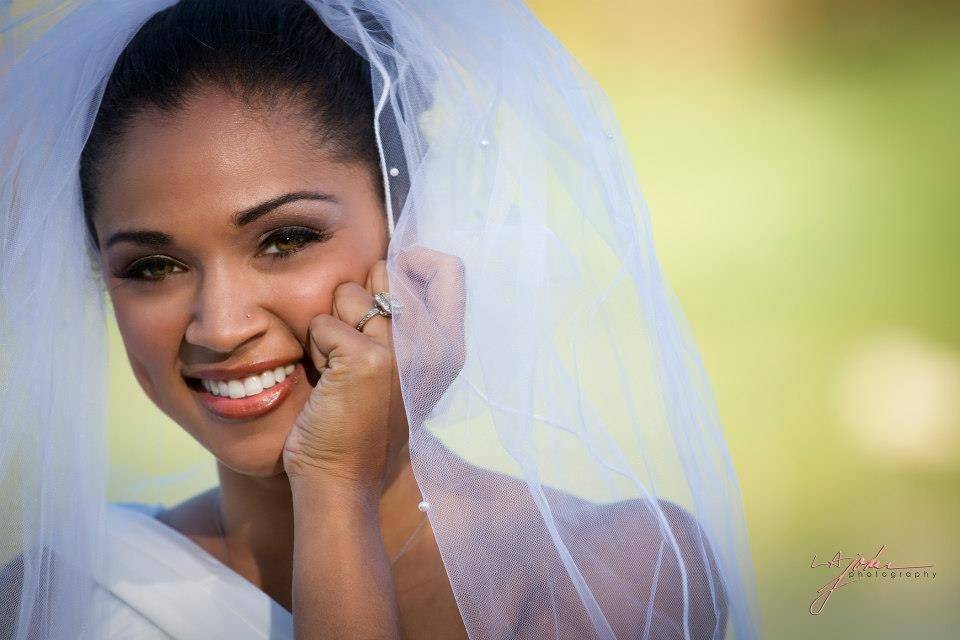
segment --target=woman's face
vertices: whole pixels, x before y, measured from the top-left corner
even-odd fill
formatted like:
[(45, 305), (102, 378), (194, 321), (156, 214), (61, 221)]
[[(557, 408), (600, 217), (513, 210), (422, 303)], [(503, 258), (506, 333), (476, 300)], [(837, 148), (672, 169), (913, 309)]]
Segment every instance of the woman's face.
[[(99, 186), (99, 204), (94, 223), (101, 242), (101, 266), (132, 369), (150, 399), (230, 469), (250, 475), (269, 476), (282, 472), (282, 444), (316, 381), (313, 365), (305, 361), (308, 324), (315, 315), (332, 313), (333, 291), (342, 282), (365, 283), (370, 268), (385, 256), (388, 239), (384, 210), (368, 168), (363, 165), (331, 161), (316, 151), (308, 125), (297, 116), (253, 111), (222, 91), (207, 88), (196, 91), (186, 108), (171, 116), (149, 111), (139, 115), (111, 158)], [(210, 392), (204, 384), (226, 390), (221, 397)], [(258, 394), (252, 376), (265, 388)]]

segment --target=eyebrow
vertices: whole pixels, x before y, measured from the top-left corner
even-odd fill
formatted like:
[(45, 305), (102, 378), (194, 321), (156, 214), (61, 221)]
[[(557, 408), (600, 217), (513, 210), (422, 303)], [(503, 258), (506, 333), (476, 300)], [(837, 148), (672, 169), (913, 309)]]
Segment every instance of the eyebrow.
[(128, 242), (153, 247), (160, 247), (169, 245), (173, 242), (170, 235), (160, 232), (152, 231), (136, 230), (134, 231), (122, 231), (112, 234), (105, 243), (105, 248), (108, 248), (117, 243), (122, 242)]
[(287, 203), (299, 200), (318, 200), (331, 202), (339, 205), (339, 201), (332, 195), (324, 192), (306, 191), (299, 191), (290, 193), (273, 198), (262, 203), (236, 213), (233, 217), (233, 224), (237, 227), (241, 227), (252, 222), (275, 209)]
[[(299, 191), (281, 195), (236, 213), (232, 217), (233, 226), (242, 227), (269, 213), (279, 207), (290, 202), (301, 200), (310, 200), (327, 201), (339, 205), (339, 200), (334, 196), (328, 193), (312, 191)], [(171, 245), (173, 240), (170, 235), (162, 232), (147, 230), (130, 230), (113, 233), (106, 241), (105, 249), (119, 242), (130, 242), (136, 244), (153, 247), (159, 247)]]

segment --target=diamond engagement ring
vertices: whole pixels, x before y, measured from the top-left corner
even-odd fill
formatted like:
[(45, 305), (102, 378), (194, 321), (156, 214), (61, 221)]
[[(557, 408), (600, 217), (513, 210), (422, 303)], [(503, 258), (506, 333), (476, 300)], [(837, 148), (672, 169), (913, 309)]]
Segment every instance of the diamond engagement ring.
[(399, 311), (400, 307), (399, 303), (390, 296), (388, 292), (377, 292), (375, 296), (376, 305), (367, 311), (363, 317), (356, 325), (356, 330), (361, 331), (366, 322), (375, 316), (379, 315), (390, 318), (394, 313)]

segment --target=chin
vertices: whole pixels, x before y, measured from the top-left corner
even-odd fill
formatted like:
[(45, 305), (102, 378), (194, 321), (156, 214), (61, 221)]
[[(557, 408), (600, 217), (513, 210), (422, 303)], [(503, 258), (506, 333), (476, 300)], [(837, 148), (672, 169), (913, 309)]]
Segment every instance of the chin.
[(270, 451), (248, 451), (242, 450), (223, 452), (214, 455), (218, 462), (238, 474), (259, 478), (271, 478), (285, 473), (282, 458), (282, 442), (281, 446)]
[(275, 476), (284, 472), (282, 457), (284, 445), (306, 397), (297, 405), (297, 411), (284, 411), (273, 413), (245, 423), (237, 423), (207, 422), (203, 427), (205, 438), (202, 444), (218, 460), (233, 471), (246, 475), (265, 478)]
[[(298, 363), (288, 378), (288, 388), (282, 390), (282, 398), (265, 412), (258, 411), (256, 405), (230, 412), (231, 407), (218, 413), (216, 403), (224, 404), (221, 399), (211, 399), (208, 392), (197, 385), (193, 385), (186, 391), (190, 394), (185, 397), (182, 389), (177, 395), (182, 419), (171, 416), (223, 465), (238, 473), (254, 477), (269, 478), (284, 473), (282, 454), (285, 442), (313, 387), (310, 380), (312, 371), (305, 370), (302, 363)], [(243, 417), (244, 409), (254, 415)]]

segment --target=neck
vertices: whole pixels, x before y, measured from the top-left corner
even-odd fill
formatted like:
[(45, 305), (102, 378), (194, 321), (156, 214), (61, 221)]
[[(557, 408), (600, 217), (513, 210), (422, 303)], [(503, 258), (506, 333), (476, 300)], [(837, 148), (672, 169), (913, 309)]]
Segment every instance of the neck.
[[(235, 570), (262, 587), (287, 584), (292, 573), (294, 515), (289, 480), (285, 473), (265, 478), (241, 474), (217, 462), (223, 518), (223, 528), (229, 538), (230, 560)], [(421, 520), (422, 514), (417, 507), (422, 498), (412, 471), (408, 448), (406, 444), (390, 459), (380, 500), (380, 516), (381, 536), (388, 557), (394, 557)]]

